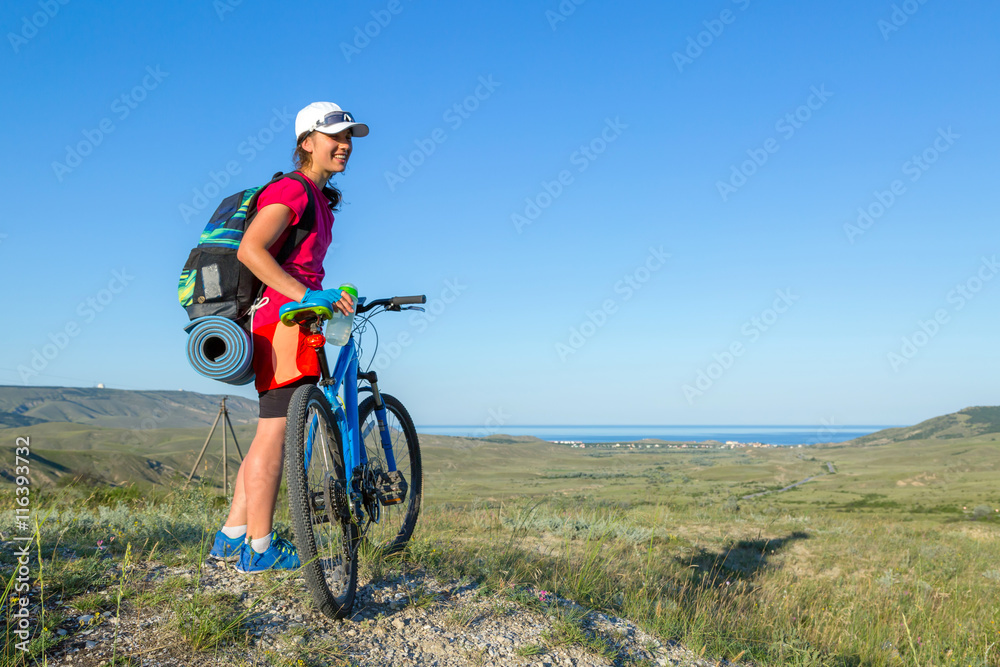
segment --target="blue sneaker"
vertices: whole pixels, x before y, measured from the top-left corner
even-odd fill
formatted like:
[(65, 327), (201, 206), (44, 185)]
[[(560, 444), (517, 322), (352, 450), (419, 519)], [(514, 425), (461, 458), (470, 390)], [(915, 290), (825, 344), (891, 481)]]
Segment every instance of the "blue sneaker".
[(245, 540), (245, 535), (235, 538), (229, 538), (220, 530), (216, 534), (213, 546), (209, 554), (210, 557), (220, 560), (231, 561), (238, 558), (240, 549)]
[(262, 553), (256, 553), (250, 544), (245, 544), (239, 551), (237, 564), (235, 566), (236, 571), (243, 573), (257, 573), (269, 570), (281, 570), (298, 569), (301, 565), (295, 547), (286, 539), (274, 536), (268, 549)]

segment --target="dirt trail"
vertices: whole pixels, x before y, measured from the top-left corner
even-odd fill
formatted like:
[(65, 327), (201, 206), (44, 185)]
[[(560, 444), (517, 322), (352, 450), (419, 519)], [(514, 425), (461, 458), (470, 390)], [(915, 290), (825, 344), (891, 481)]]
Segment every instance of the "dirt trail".
[[(315, 612), (302, 579), (291, 579), (276, 588), (277, 575), (246, 576), (235, 572), (230, 564), (210, 562), (199, 575), (203, 593), (229, 592), (241, 597), (241, 605), (251, 610), (240, 626), (241, 638), (212, 651), (196, 652), (174, 629), (169, 604), (137, 611), (128, 604), (117, 619), (112, 613), (85, 615), (72, 612), (58, 629), (69, 633), (48, 655), (48, 666), (96, 667), (110, 663), (113, 653), (133, 658), (128, 664), (135, 667), (274, 665), (330, 665), (377, 666), (400, 665), (505, 667), (526, 666), (552, 667), (630, 665), (704, 667), (737, 664), (703, 659), (676, 643), (662, 643), (627, 620), (591, 611), (537, 590), (486, 592), (473, 583), (438, 581), (419, 570), (361, 583), (352, 618), (336, 621)], [(169, 577), (199, 581), (198, 569), (145, 564), (135, 574), (149, 591)], [(577, 618), (582, 634), (570, 639), (559, 631), (559, 618)], [(191, 597), (193, 588), (176, 593)], [(538, 597), (546, 598), (542, 604), (533, 603)]]
[(830, 473), (820, 473), (820, 474), (806, 478), (800, 481), (787, 486), (781, 489), (765, 491), (747, 495), (740, 497), (744, 500), (753, 498), (773, 493), (778, 493), (786, 491), (828, 474)]

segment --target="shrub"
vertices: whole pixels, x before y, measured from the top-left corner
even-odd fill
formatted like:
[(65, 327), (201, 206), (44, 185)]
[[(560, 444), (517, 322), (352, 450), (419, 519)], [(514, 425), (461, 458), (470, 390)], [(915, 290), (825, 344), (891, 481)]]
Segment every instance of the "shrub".
[(981, 519), (994, 514), (993, 509), (986, 505), (978, 505), (972, 510), (972, 515), (973, 519)]

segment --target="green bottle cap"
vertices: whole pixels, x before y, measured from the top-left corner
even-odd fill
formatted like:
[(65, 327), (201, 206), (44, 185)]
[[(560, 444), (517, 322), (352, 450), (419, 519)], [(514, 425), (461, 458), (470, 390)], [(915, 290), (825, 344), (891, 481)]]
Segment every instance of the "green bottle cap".
[(353, 296), (356, 300), (358, 297), (358, 292), (356, 287), (352, 284), (348, 283), (343, 283), (338, 289), (343, 292), (347, 292)]

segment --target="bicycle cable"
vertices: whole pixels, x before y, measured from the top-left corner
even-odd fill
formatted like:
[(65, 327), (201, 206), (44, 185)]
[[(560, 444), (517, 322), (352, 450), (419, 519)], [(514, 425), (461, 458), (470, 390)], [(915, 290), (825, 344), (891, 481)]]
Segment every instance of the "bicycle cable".
[(364, 350), (361, 341), (369, 326), (370, 326), (375, 335), (375, 344), (372, 356), (364, 372), (369, 372), (372, 365), (379, 346), (379, 337), (376, 326), (369, 321), (374, 315), (385, 312), (384, 308), (379, 308), (362, 315), (362, 321), (355, 325), (352, 331), (352, 335), (357, 334), (358, 359), (363, 359)]

